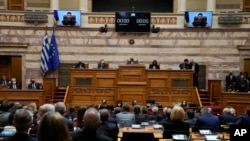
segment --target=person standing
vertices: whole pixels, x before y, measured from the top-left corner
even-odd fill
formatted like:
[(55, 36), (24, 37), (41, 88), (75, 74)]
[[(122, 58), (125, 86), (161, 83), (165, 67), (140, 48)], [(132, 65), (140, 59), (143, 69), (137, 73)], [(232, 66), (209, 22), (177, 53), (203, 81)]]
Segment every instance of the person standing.
[(198, 78), (199, 68), (199, 64), (193, 61), (195, 60), (191, 59), (190, 62), (190, 69), (194, 70), (193, 71), (193, 86), (198, 88)]
[(184, 59), (184, 62), (179, 65), (179, 66), (181, 70), (190, 69), (189, 60), (188, 59)]

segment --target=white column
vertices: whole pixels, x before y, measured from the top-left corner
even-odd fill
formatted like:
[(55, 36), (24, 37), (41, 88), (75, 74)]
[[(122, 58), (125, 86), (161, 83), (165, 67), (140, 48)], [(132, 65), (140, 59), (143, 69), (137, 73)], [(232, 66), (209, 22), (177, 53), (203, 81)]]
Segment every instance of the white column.
[(216, 11), (216, 0), (207, 0), (207, 11)]
[(88, 10), (88, 0), (79, 0), (79, 9), (83, 12), (87, 12)]
[(186, 10), (186, 0), (178, 0), (177, 11), (177, 13), (185, 12)]
[(59, 0), (50, 0), (50, 7), (51, 11), (56, 10), (60, 9), (59, 8)]

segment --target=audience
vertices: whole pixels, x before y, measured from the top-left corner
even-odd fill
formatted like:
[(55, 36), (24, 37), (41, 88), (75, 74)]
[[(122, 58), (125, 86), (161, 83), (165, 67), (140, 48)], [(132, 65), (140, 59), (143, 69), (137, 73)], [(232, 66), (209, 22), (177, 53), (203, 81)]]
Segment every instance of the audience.
[(82, 131), (83, 125), (83, 117), (87, 109), (87, 107), (83, 105), (81, 105), (78, 110), (77, 115), (77, 117), (73, 119), (74, 127), (74, 132), (77, 132)]
[(165, 107), (163, 110), (163, 114), (164, 118), (158, 123), (160, 124), (164, 124), (171, 121), (170, 118), (170, 116), (172, 108), (170, 107)]
[(154, 121), (158, 123), (159, 122), (163, 119), (162, 115), (157, 112), (159, 112), (159, 108), (157, 106), (153, 106), (152, 109), (152, 114), (150, 118), (151, 121)]
[(15, 112), (13, 120), (13, 124), (16, 128), (16, 133), (12, 136), (5, 139), (4, 141), (35, 141), (36, 139), (30, 136), (29, 136), (28, 132), (32, 125), (33, 120), (33, 116), (31, 112), (29, 110), (23, 109), (19, 109)]
[(0, 110), (0, 127), (3, 127), (9, 125), (8, 117), (10, 116), (11, 112), (9, 112), (9, 104), (5, 102), (1, 105)]
[(73, 141), (112, 141), (112, 139), (108, 137), (97, 133), (97, 131), (99, 127), (101, 124), (100, 117), (100, 113), (94, 108), (89, 108), (85, 113), (83, 119), (83, 131), (77, 132), (72, 133), (72, 137)]
[(68, 112), (66, 113), (65, 113), (64, 117), (65, 117), (70, 120), (72, 121), (75, 117), (76, 118), (77, 115), (75, 111), (75, 106), (69, 106)]
[(117, 141), (117, 137), (118, 137), (119, 130), (117, 126), (118, 125), (110, 122), (109, 121), (110, 115), (108, 110), (106, 109), (102, 109), (100, 110), (99, 110), (101, 118), (101, 123), (102, 121), (101, 125), (97, 131), (99, 134), (104, 135), (108, 137), (112, 138), (113, 141)]
[(68, 128), (65, 122), (64, 118), (60, 113), (56, 112), (46, 112), (41, 119), (41, 121), (38, 129), (37, 136), (37, 141), (72, 141)]
[(142, 114), (141, 113), (141, 107), (139, 105), (135, 105), (134, 108), (135, 122), (135, 124), (141, 124), (141, 122), (147, 122), (148, 121), (146, 116)]

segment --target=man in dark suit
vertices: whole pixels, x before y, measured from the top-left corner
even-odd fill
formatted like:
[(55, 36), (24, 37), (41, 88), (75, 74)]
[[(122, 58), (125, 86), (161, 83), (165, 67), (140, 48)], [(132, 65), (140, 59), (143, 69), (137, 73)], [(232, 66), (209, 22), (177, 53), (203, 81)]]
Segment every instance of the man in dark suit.
[(138, 60), (133, 60), (135, 59), (131, 57), (128, 61), (127, 59), (127, 64), (138, 64)]
[(186, 69), (190, 69), (189, 60), (188, 59), (184, 59), (184, 62), (179, 65), (179, 66), (181, 70)]
[(195, 123), (195, 128), (198, 129), (209, 129), (213, 131), (211, 132), (219, 132), (220, 130), (220, 123), (219, 118), (211, 114), (211, 110), (209, 108), (205, 107), (201, 109), (201, 116), (197, 117), (197, 119)]
[(33, 78), (32, 79), (31, 77), (30, 83), (28, 85), (28, 89), (40, 89), (40, 86), (38, 82), (37, 84)]
[(219, 119), (221, 124), (231, 124), (235, 123), (238, 119), (239, 118), (231, 114), (231, 111), (229, 107), (227, 107), (223, 109), (223, 114), (219, 115)]
[(80, 61), (73, 67), (78, 68), (85, 68), (85, 63), (84, 63)]
[(207, 20), (208, 19), (204, 16), (203, 15), (202, 13), (199, 13), (198, 16), (195, 17), (193, 23), (192, 23), (194, 27), (208, 27)]
[(198, 88), (198, 79), (199, 67), (198, 63), (194, 62), (194, 61), (192, 58), (190, 61), (190, 69), (194, 70), (193, 71), (193, 86)]
[(2, 86), (7, 86), (9, 82), (9, 78), (8, 80), (5, 75), (2, 75), (2, 76), (0, 81)]
[(104, 59), (101, 59), (99, 63), (98, 64), (97, 68), (100, 69), (104, 69), (108, 68), (108, 64), (105, 63)]
[(21, 85), (20, 84), (16, 82), (16, 78), (12, 78), (11, 81), (11, 83), (9, 85), (9, 89), (21, 89)]
[(6, 141), (36, 141), (36, 139), (30, 136), (29, 137), (28, 131), (29, 129), (32, 125), (33, 120), (33, 115), (30, 111), (23, 109), (19, 109), (15, 112), (14, 116), (13, 123), (16, 128), (17, 132), (12, 136), (5, 139), (3, 140)]
[(246, 114), (242, 116), (238, 117), (240, 118), (234, 123), (238, 125), (239, 124), (245, 124), (250, 125), (250, 109), (248, 106), (246, 109), (246, 113), (245, 111)]
[(235, 91), (236, 87), (236, 82), (237, 84), (236, 80), (236, 76), (231, 72), (226, 76), (225, 80), (226, 82), (226, 91), (229, 91), (229, 88), (231, 91)]
[(77, 132), (75, 132), (71, 134), (72, 138), (72, 141), (112, 141), (112, 139), (104, 135), (98, 134), (97, 131), (99, 127), (101, 124), (100, 117), (100, 113), (94, 108), (89, 108), (85, 113), (83, 119), (83, 131)]
[(238, 90), (240, 92), (246, 92), (247, 90), (247, 79), (245, 75), (241, 72), (240, 73), (236, 78)]
[(116, 124), (109, 122), (109, 118), (110, 114), (108, 110), (106, 109), (102, 109), (100, 110), (99, 110), (101, 118), (102, 125), (101, 123), (101, 125), (97, 131), (99, 133), (102, 135), (104, 135), (108, 137), (112, 138), (113, 141), (117, 141), (117, 139), (119, 131), (117, 124)]

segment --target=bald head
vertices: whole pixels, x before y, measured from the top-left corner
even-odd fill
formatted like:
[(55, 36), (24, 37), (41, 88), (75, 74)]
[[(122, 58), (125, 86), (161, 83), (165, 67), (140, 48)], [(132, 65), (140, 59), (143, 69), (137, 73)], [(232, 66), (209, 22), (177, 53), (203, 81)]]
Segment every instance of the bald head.
[(85, 129), (96, 130), (97, 130), (101, 122), (100, 121), (100, 113), (94, 108), (90, 108), (85, 112), (83, 120), (84, 126)]

